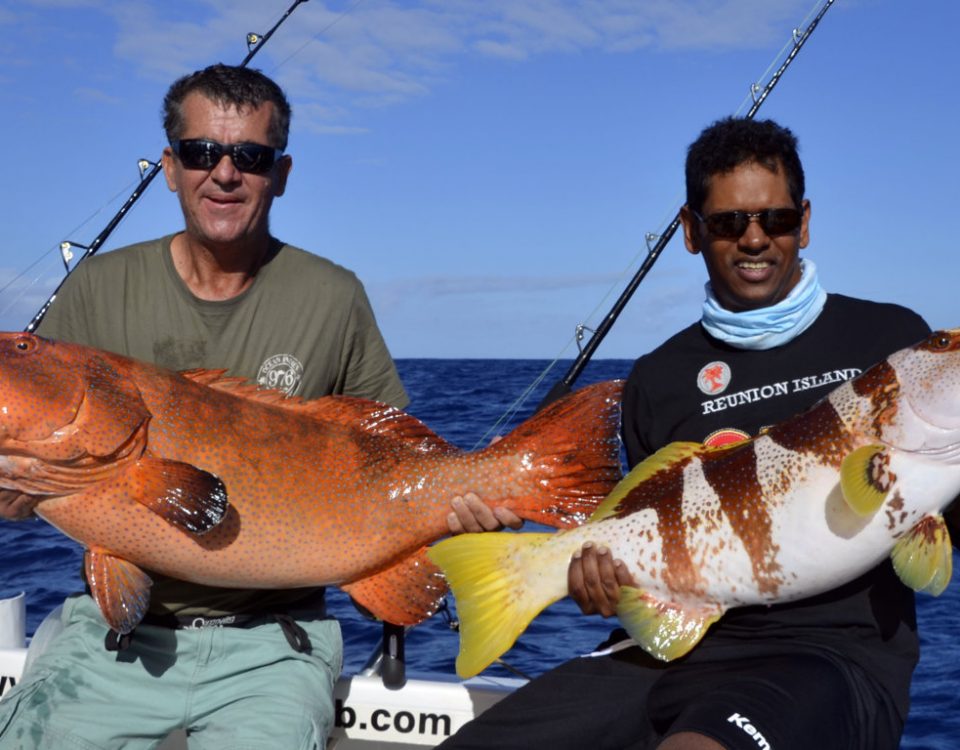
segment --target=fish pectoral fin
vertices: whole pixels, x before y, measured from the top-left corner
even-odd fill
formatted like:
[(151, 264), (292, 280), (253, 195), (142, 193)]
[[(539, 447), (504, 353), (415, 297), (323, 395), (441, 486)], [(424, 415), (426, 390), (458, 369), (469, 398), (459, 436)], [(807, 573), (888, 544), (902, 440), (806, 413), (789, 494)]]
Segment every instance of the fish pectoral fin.
[(152, 579), (133, 563), (100, 549), (88, 549), (85, 553), (85, 567), (86, 577), (93, 596), (109, 626), (114, 630), (122, 634), (130, 633), (140, 621), (148, 608)]
[(944, 591), (952, 576), (952, 545), (946, 524), (941, 515), (928, 515), (923, 518), (904, 536), (897, 542), (891, 554), (894, 569), (903, 583), (916, 591), (921, 591), (938, 596)]
[(840, 471), (840, 485), (843, 496), (848, 506), (857, 514), (862, 517), (870, 516), (882, 506), (897, 478), (890, 472), (890, 453), (886, 447), (878, 445), (866, 445), (855, 450), (844, 458)]
[(449, 588), (439, 569), (427, 556), (427, 548), (425, 547), (392, 566), (374, 574), (340, 586), (357, 603), (378, 619), (397, 625), (414, 625), (433, 615), (439, 608)]
[(186, 463), (143, 456), (130, 470), (126, 478), (130, 484), (129, 491), (131, 497), (176, 527), (196, 535), (203, 534), (218, 525), (224, 518), (228, 505), (226, 488), (218, 477), (208, 472)]
[(681, 657), (688, 652), (697, 644), (711, 624), (723, 614), (723, 610), (715, 605), (704, 605), (698, 609), (686, 607), (673, 603), (661, 602), (638, 588), (625, 586), (620, 588), (620, 599), (617, 610), (618, 617), (630, 636), (646, 651), (657, 659), (668, 661)]
[(600, 504), (588, 520), (595, 522), (615, 515), (622, 499), (629, 494), (631, 490), (657, 473), (704, 450), (704, 446), (700, 443), (692, 442), (676, 441), (665, 446), (634, 467), (614, 488), (610, 493)]

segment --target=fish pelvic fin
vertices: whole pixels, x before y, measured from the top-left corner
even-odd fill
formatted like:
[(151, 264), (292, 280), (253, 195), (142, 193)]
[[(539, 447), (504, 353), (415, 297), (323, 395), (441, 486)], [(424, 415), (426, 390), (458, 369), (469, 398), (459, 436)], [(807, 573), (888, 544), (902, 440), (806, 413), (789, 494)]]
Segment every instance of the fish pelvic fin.
[(686, 654), (698, 643), (708, 629), (724, 612), (717, 605), (705, 605), (698, 609), (658, 601), (638, 588), (625, 586), (620, 588), (620, 598), (617, 610), (618, 618), (632, 638), (649, 654), (662, 661), (670, 661)]
[(896, 478), (889, 470), (890, 456), (888, 449), (880, 445), (867, 445), (854, 450), (843, 459), (840, 471), (840, 484), (843, 496), (848, 506), (859, 516), (868, 517), (874, 514), (884, 503)]
[(543, 578), (541, 566), (530, 559), (528, 552), (555, 536), (553, 533), (495, 533), (464, 534), (441, 541), (430, 549), (429, 556), (443, 571), (456, 599), (457, 616), (460, 622), (460, 651), (456, 661), (456, 671), (463, 679), (478, 674), (509, 649), (529, 624), (541, 611), (566, 593), (566, 577), (561, 578), (559, 590), (535, 585), (536, 581)]
[(592, 384), (567, 395), (551, 404), (520, 425), (500, 441), (486, 450), (520, 453), (537, 457), (536, 492), (511, 502), (510, 509), (524, 519), (556, 528), (567, 528), (582, 525), (622, 477), (619, 431), (621, 398), (623, 381), (617, 380)]
[(226, 515), (228, 505), (226, 488), (217, 476), (186, 463), (144, 456), (128, 471), (125, 480), (129, 487), (125, 488), (131, 497), (176, 527), (193, 534), (201, 535), (218, 525)]
[(447, 585), (440, 570), (427, 556), (427, 548), (425, 547), (392, 566), (373, 574), (340, 586), (359, 605), (377, 619), (397, 625), (415, 625), (433, 615), (439, 608), (448, 590)]
[(665, 446), (634, 467), (616, 486), (597, 508), (589, 520), (595, 522), (616, 515), (620, 504), (624, 497), (639, 484), (645, 481), (658, 472), (685, 460), (697, 453), (705, 450), (701, 443), (676, 441)]
[(891, 554), (894, 569), (903, 583), (916, 591), (921, 591), (938, 596), (945, 590), (952, 576), (952, 545), (948, 529), (942, 515), (926, 515), (904, 536), (897, 542)]
[(84, 561), (86, 576), (93, 597), (100, 609), (108, 625), (114, 630), (122, 634), (130, 633), (142, 619), (148, 608), (152, 583), (150, 577), (134, 564), (100, 549), (87, 549)]

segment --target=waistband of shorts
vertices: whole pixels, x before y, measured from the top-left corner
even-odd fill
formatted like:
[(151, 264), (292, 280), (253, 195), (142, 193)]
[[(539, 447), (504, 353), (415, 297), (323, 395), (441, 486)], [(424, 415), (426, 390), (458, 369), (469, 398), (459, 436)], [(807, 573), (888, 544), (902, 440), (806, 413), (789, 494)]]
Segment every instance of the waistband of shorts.
[(307, 621), (326, 619), (327, 615), (324, 596), (322, 591), (319, 595), (295, 602), (295, 606), (283, 610), (224, 614), (212, 616), (165, 614), (146, 613), (140, 624), (178, 630), (186, 630), (225, 627), (250, 628), (278, 621), (278, 618)]

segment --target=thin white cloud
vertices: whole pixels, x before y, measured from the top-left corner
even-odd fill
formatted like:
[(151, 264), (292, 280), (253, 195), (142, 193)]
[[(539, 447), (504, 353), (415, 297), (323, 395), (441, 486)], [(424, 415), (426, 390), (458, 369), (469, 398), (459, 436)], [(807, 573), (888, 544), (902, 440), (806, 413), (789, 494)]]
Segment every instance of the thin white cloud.
[(124, 101), (119, 97), (110, 94), (100, 89), (88, 87), (82, 87), (74, 90), (74, 95), (78, 100), (97, 103), (120, 104)]
[(612, 285), (621, 277), (617, 274), (579, 274), (575, 275), (543, 276), (506, 275), (484, 276), (423, 276), (388, 282), (370, 283), (371, 293), (385, 309), (411, 300), (438, 299), (452, 296), (461, 297), (521, 293), (528, 296), (533, 294)]
[[(679, 48), (713, 50), (765, 45), (789, 38), (790, 26), (807, 7), (809, 0), (645, 0), (387, 0), (361, 0), (344, 4), (317, 0), (300, 6), (252, 63), (281, 80), (296, 105), (299, 125), (323, 133), (363, 133), (363, 109), (387, 106), (429, 94), (456, 77), (458, 66), (473, 57), (522, 63), (539, 56), (586, 53), (618, 54), (646, 48), (654, 52)], [(168, 80), (213, 61), (239, 62), (246, 53), (243, 39), (247, 31), (267, 32), (288, 4), (281, 3), (270, 17), (262, 0), (199, 0), (171, 5), (161, 0), (143, 0), (133, 3), (110, 3), (94, 0), (30, 0), (32, 8), (88, 7), (107, 14), (118, 28), (113, 53), (154, 80)]]

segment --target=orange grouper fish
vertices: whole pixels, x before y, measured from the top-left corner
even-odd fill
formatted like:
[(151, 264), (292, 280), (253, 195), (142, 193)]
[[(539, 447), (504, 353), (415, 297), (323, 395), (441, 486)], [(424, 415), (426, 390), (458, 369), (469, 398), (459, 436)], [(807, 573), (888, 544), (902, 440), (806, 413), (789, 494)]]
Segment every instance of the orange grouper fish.
[(553, 534), (473, 534), (445, 540), (431, 548), (429, 555), (444, 570), (455, 596), (462, 639), (456, 670), (464, 677), (476, 674), (505, 652), (541, 610), (567, 593), (567, 570), (571, 556), (586, 540), (605, 545), (628, 567), (637, 587), (622, 587), (617, 615), (629, 634), (650, 654), (665, 661), (682, 656), (696, 645), (710, 625), (731, 607), (792, 601), (827, 591), (857, 577), (891, 555), (896, 572), (908, 587), (938, 595), (951, 577), (951, 542), (940, 511), (960, 494), (960, 329), (933, 333), (923, 342), (898, 352), (839, 387), (805, 413), (778, 424), (754, 438), (714, 449), (691, 443), (671, 443), (634, 468), (582, 527)]
[(591, 385), (551, 405), (493, 445), (472, 453), (462, 452), (395, 407), (355, 398), (288, 399), (210, 370), (177, 373), (106, 352), (20, 333), (0, 334), (0, 487), (42, 497), (35, 512), (86, 547), (85, 566), (91, 590), (109, 625), (120, 632), (131, 631), (148, 607), (150, 580), (141, 568), (205, 585), (250, 588), (284, 588), (338, 584), (383, 621), (410, 625), (432, 615), (447, 589), (425, 554), (426, 546), (448, 533), (446, 518), (452, 497), (473, 490), (492, 506), (507, 506), (523, 518), (559, 527), (581, 524), (619, 479), (619, 381)]

